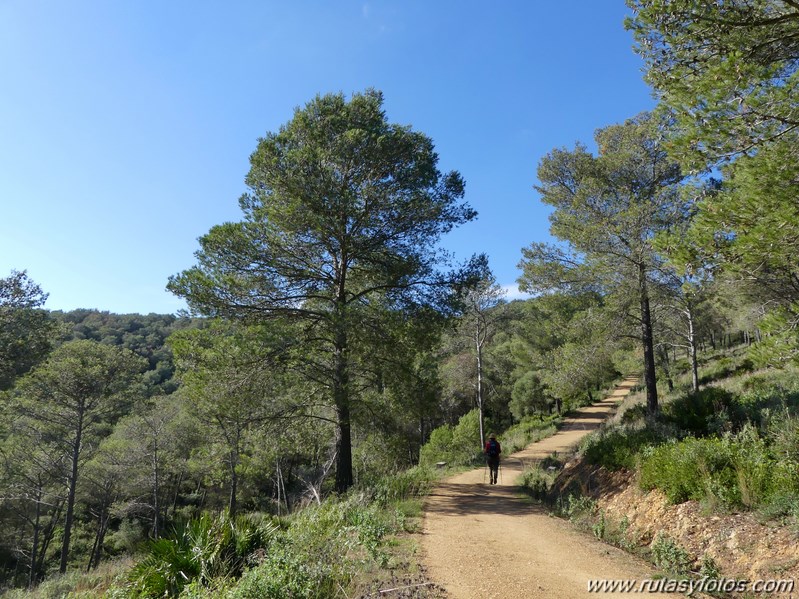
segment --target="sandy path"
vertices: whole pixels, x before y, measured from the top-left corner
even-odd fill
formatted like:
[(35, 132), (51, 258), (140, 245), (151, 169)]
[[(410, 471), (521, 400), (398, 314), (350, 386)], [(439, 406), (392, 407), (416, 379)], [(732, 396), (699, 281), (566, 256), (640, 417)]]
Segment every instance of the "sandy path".
[[(587, 593), (587, 581), (593, 579), (650, 579), (654, 572), (646, 563), (574, 529), (568, 522), (548, 515), (544, 509), (522, 498), (513, 483), (526, 465), (558, 452), (565, 453), (603, 421), (627, 395), (636, 379), (627, 379), (604, 401), (579, 410), (566, 420), (558, 433), (503, 459), (501, 484), (494, 486), (484, 483), (484, 469), (477, 469), (449, 478), (437, 486), (426, 502), (422, 548), (430, 579), (446, 588), (453, 599), (494, 598), (512, 599), (534, 597), (559, 598), (594, 597), (629, 597), (630, 593)], [(673, 599), (679, 595), (646, 593), (650, 597), (668, 597)]]

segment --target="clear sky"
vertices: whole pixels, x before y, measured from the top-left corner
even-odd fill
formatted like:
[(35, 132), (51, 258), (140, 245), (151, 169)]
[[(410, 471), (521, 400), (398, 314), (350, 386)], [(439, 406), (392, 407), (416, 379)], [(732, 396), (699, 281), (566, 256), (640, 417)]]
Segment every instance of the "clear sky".
[(593, 131), (655, 106), (622, 20), (628, 11), (622, 0), (522, 0), (212, 1), (0, 0), (0, 278), (22, 269), (49, 294), (47, 309), (96, 308), (113, 312), (172, 313), (186, 305), (164, 289), (168, 276), (192, 266), (198, 238), (214, 225), (240, 218), (237, 202), (257, 139), (292, 118), (293, 110), (320, 93), (361, 91), (371, 86), (383, 91), (388, 119), (423, 132), (435, 141), (442, 171), (457, 169), (466, 180), (466, 199), (480, 213), (477, 220), (448, 235), (442, 242), (459, 260), (484, 251), (500, 284), (515, 287), (522, 247), (548, 238), (548, 212), (533, 190), (537, 162), (553, 148), (592, 142)]

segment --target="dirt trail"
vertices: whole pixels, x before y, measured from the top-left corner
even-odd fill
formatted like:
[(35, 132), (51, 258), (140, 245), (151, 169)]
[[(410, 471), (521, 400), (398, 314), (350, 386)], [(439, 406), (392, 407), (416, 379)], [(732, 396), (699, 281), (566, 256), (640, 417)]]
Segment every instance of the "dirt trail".
[[(562, 455), (575, 446), (583, 436), (596, 429), (624, 398), (637, 380), (628, 378), (603, 401), (579, 410), (566, 420), (558, 433), (502, 460), (500, 485), (491, 486), (484, 477), (484, 469), (477, 469), (449, 478), (437, 486), (426, 502), (422, 548), (430, 579), (446, 588), (452, 599), (483, 599), (488, 598), (521, 599), (532, 597), (561, 598), (594, 597), (629, 597), (630, 593), (587, 593), (587, 582), (592, 579), (649, 579), (655, 573), (648, 564), (576, 530), (567, 522), (548, 515), (544, 509), (522, 498), (514, 482), (525, 466), (557, 452)], [(679, 595), (646, 593), (650, 597), (674, 598)]]

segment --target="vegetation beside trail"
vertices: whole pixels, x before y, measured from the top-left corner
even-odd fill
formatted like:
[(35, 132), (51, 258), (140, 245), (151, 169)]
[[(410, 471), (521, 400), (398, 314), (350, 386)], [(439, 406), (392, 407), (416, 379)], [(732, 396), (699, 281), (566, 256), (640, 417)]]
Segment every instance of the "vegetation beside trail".
[[(22, 270), (0, 279), (0, 562), (0, 589), (12, 596), (275, 596), (279, 587), (298, 597), (345, 597), (370, 588), (371, 580), (420, 579), (415, 596), (438, 592), (413, 565), (413, 542), (407, 539), (438, 462), (461, 468), (474, 463), (490, 429), (502, 435), (507, 453), (555, 430), (559, 413), (591, 401), (622, 373), (641, 372), (643, 391), (635, 405), (583, 445), (584, 459), (594, 465), (636, 472), (644, 489), (660, 489), (673, 502), (697, 500), (709, 511), (755, 511), (774, 521), (795, 524), (799, 513), (799, 388), (795, 371), (799, 362), (799, 215), (795, 184), (799, 175), (799, 65), (796, 49), (799, 8), (782, 0), (714, 2), (630, 0), (629, 27), (660, 105), (618, 124), (598, 123), (594, 144), (554, 149), (539, 161), (537, 191), (551, 210), (553, 243), (534, 241), (521, 252), (519, 287), (535, 297), (507, 303), (484, 254), (454, 265), (439, 245), (444, 234), (478, 216), (465, 199), (465, 183), (458, 171), (440, 172), (433, 141), (423, 133), (387, 120), (381, 91), (319, 95), (300, 108), (286, 124), (260, 139), (250, 161), (239, 221), (217, 225), (201, 238), (196, 265), (170, 278), (167, 287), (188, 301), (193, 316), (116, 315), (90, 310), (51, 313), (43, 308), (48, 294)], [(665, 536), (652, 545), (653, 559), (676, 571), (685, 570), (684, 554)], [(550, 485), (555, 462), (523, 476), (532, 495), (541, 497)], [(609, 523), (600, 513), (589, 525), (598, 537), (624, 539), (625, 522)], [(574, 519), (593, 512), (591, 499), (563, 497), (560, 509)]]
[(664, 388), (662, 408), (656, 416), (647, 415), (642, 392), (632, 393), (616, 416), (585, 440), (564, 474), (562, 457), (554, 456), (523, 474), (520, 484), (530, 496), (599, 539), (646, 558), (668, 576), (723, 576), (718, 560), (707, 554), (692, 555), (675, 539), (663, 532), (651, 538), (632, 531), (627, 517), (611, 516), (599, 507), (603, 494), (619, 483), (638, 485), (642, 491), (660, 490), (671, 505), (694, 501), (704, 515), (752, 514), (758, 522), (767, 522), (772, 529), (785, 526), (795, 529), (799, 524), (799, 456), (796, 451), (799, 435), (799, 387), (796, 368), (757, 369), (752, 365), (749, 345), (707, 353), (700, 374), (712, 383), (698, 392), (691, 391), (691, 371), (686, 361), (675, 373), (673, 391)]
[(707, 364), (705, 374), (714, 378), (713, 384), (693, 393), (684, 382), (668, 395), (660, 414), (651, 418), (635, 406), (622, 413), (618, 420), (587, 441), (582, 450), (584, 460), (612, 471), (623, 468), (638, 471), (641, 489), (659, 488), (673, 504), (695, 499), (713, 511), (756, 510), (771, 517), (797, 519), (799, 503), (799, 456), (795, 450), (799, 432), (799, 385), (795, 368), (753, 371), (751, 362), (740, 347), (737, 352), (716, 354)]
[[(94, 572), (79, 574), (75, 572), (43, 583), (34, 591), (9, 591), (7, 597), (161, 597), (165, 596), (250, 598), (263, 597), (336, 597), (345, 589), (367, 590), (383, 582), (391, 582), (386, 573), (393, 572), (395, 576), (424, 576), (414, 561), (414, 542), (408, 535), (418, 530), (422, 496), (434, 482), (433, 472), (417, 467), (384, 479), (368, 489), (354, 489), (345, 496), (310, 505), (286, 517), (252, 514), (231, 518), (224, 512), (215, 516), (208, 514), (175, 526), (167, 535), (144, 546), (135, 561), (111, 562)], [(434, 597), (435, 588), (430, 584), (428, 596)]]
[[(429, 441), (421, 449), (420, 464), (429, 467), (442, 463), (450, 468), (466, 467), (484, 464), (485, 459), (481, 448), (475, 446), (474, 439), (478, 430), (478, 410), (472, 410), (463, 416), (455, 426), (444, 425), (432, 431)], [(505, 455), (518, 451), (531, 443), (555, 434), (562, 419), (559, 414), (547, 415), (529, 416), (501, 433), (502, 450)]]

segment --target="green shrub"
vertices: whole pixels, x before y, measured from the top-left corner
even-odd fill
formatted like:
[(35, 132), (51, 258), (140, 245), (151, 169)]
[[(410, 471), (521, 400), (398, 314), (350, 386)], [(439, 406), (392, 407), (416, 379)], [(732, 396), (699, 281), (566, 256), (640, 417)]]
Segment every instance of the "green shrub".
[(620, 416), (620, 423), (627, 424), (634, 423), (645, 419), (647, 415), (647, 406), (644, 404), (637, 404), (632, 406), (631, 406), (623, 411)]
[(453, 427), (445, 424), (433, 430), (427, 442), (420, 450), (420, 464), (424, 466), (430, 466), (434, 465), (438, 462), (445, 462), (449, 463), (452, 459), (452, 449)]
[(640, 471), (640, 485), (645, 490), (657, 488), (663, 491), (670, 502), (679, 503), (691, 499), (697, 500), (717, 497), (725, 504), (735, 503), (739, 494), (729, 445), (720, 439), (704, 439), (689, 438), (652, 448), (643, 454)]
[(226, 596), (230, 598), (243, 599), (267, 598), (320, 599), (335, 596), (341, 588), (347, 588), (360, 563), (374, 563), (377, 568), (386, 564), (386, 555), (382, 550), (383, 538), (395, 529), (394, 512), (381, 510), (377, 503), (369, 503), (366, 493), (354, 492), (343, 498), (331, 498), (319, 505), (313, 504), (287, 518), (287, 527), (274, 535), (265, 552), (261, 555), (257, 565), (244, 573), (238, 583)]
[(722, 432), (731, 418), (730, 412), (733, 404), (733, 394), (726, 390), (718, 387), (706, 387), (696, 392), (689, 393), (676, 398), (663, 407), (661, 418), (682, 430), (696, 436), (704, 436), (712, 432)]
[(301, 554), (290, 550), (285, 547), (278, 546), (270, 552), (264, 562), (244, 574), (235, 589), (229, 595), (230, 599), (325, 599), (335, 596), (337, 578), (333, 564), (330, 559), (322, 562), (310, 562)]
[(659, 488), (673, 504), (692, 499), (718, 503), (727, 508), (753, 508), (767, 504), (771, 496), (797, 488), (796, 464), (791, 461), (779, 462), (775, 459), (767, 442), (752, 425), (746, 425), (737, 434), (728, 434), (721, 438), (689, 438), (657, 447), (646, 452), (642, 459), (640, 473), (640, 483), (643, 489)]
[(411, 498), (427, 495), (432, 488), (436, 478), (434, 471), (424, 466), (419, 466), (384, 476), (372, 484), (368, 491), (372, 497), (379, 505), (384, 507), (390, 504)]
[(552, 485), (556, 476), (555, 474), (539, 467), (525, 469), (517, 481), (517, 483), (522, 489), (526, 493), (536, 500), (541, 501), (546, 499), (548, 492)]
[(709, 555), (706, 552), (702, 557), (700, 564), (699, 575), (711, 579), (716, 579), (720, 578), (722, 574), (716, 561)]
[(240, 575), (245, 566), (247, 558), (257, 550), (266, 548), (279, 528), (270, 520), (258, 520), (243, 516), (233, 519), (223, 512), (215, 518), (205, 514), (200, 518), (178, 526), (170, 537), (151, 541), (147, 547), (147, 555), (130, 571), (128, 591), (131, 597), (152, 597), (177, 596), (190, 583), (195, 580), (203, 586), (216, 578)]
[(741, 391), (736, 401), (743, 417), (755, 423), (760, 423), (764, 410), (776, 411), (787, 411), (794, 414), (799, 403), (799, 378), (795, 369), (791, 369), (784, 371), (770, 371), (752, 376), (742, 382)]
[(606, 535), (608, 528), (608, 523), (606, 519), (606, 514), (604, 510), (600, 510), (598, 519), (593, 523), (592, 527), (592, 531), (595, 537), (599, 540), (605, 540)]
[(140, 549), (147, 539), (146, 531), (140, 522), (124, 518), (120, 524), (118, 530), (109, 532), (106, 542), (114, 551), (131, 554)]
[[(480, 440), (479, 427), (479, 413), (476, 408), (460, 418), (458, 424), (454, 427), (452, 441), (454, 454), (465, 464), (471, 464), (482, 459), (482, 448)], [(487, 436), (492, 427), (490, 419), (484, 419), (484, 430)]]
[[(68, 572), (64, 574), (59, 574), (42, 582), (37, 589), (37, 595), (43, 599), (56, 599), (67, 596), (74, 590), (80, 573), (74, 572)], [(26, 597), (28, 593), (24, 590), (20, 590), (20, 597)]]
[(721, 379), (729, 377), (735, 371), (737, 366), (734, 359), (730, 356), (723, 356), (703, 367), (700, 378), (700, 384), (705, 385)]
[(795, 463), (799, 462), (799, 418), (792, 415), (787, 409), (783, 409), (775, 412), (769, 410), (763, 412), (763, 425), (767, 436), (771, 441), (773, 454), (781, 461), (787, 461)]
[(725, 439), (730, 448), (732, 457), (732, 463), (736, 473), (741, 504), (748, 509), (763, 504), (772, 492), (776, 464), (764, 440), (753, 426), (747, 425), (737, 435)]
[(649, 421), (645, 426), (625, 425), (601, 429), (596, 433), (587, 437), (581, 448), (584, 457), (589, 463), (602, 466), (612, 471), (623, 469), (633, 470), (636, 466), (637, 455), (644, 447), (661, 444), (675, 432)]
[(147, 556), (133, 568), (130, 578), (130, 596), (135, 597), (154, 597), (177, 596), (188, 583), (199, 576), (200, 570), (200, 565), (194, 558), (189, 544), (180, 538), (176, 539), (162, 538), (149, 543)]
[(651, 545), (652, 557), (656, 566), (666, 573), (674, 575), (685, 575), (690, 572), (692, 561), (688, 553), (672, 539), (659, 531)]
[(556, 508), (557, 512), (579, 527), (584, 529), (592, 525), (598, 512), (598, 504), (593, 498), (584, 495), (580, 496), (570, 495), (560, 501)]
[[(425, 466), (431, 466), (439, 462), (445, 462), (451, 466), (463, 466), (475, 464), (481, 456), (482, 450), (480, 445), (479, 424), (479, 411), (475, 409), (462, 416), (455, 427), (445, 425), (432, 431), (429, 441), (420, 449), (420, 463)], [(490, 422), (486, 420), (484, 424), (486, 432), (490, 427)]]
[[(238, 582), (236, 579), (221, 577), (202, 583), (199, 579), (195, 579), (190, 583), (184, 587), (180, 595), (180, 599), (218, 599), (221, 597), (229, 597), (235, 588)], [(127, 598), (129, 595), (120, 595), (117, 597), (106, 599), (120, 599)]]
[(514, 425), (502, 433), (501, 438), (503, 449), (503, 453), (509, 454), (523, 449), (532, 443), (551, 436), (557, 432), (557, 426), (562, 421), (562, 417), (557, 415), (543, 416), (544, 415), (527, 416), (520, 422)]
[(0, 596), (9, 599), (61, 599), (67, 597), (71, 599), (106, 597), (114, 597), (114, 591), (110, 588), (117, 579), (122, 578), (130, 566), (130, 559), (102, 561), (99, 567), (89, 572), (78, 569), (72, 569), (63, 574), (56, 574), (46, 579), (39, 585), (32, 589), (22, 588), (6, 590), (0, 590)]
[(544, 470), (554, 469), (558, 470), (562, 469), (564, 464), (562, 460), (558, 458), (557, 452), (553, 452), (552, 454), (544, 458), (539, 462), (538, 467), (539, 469)]

